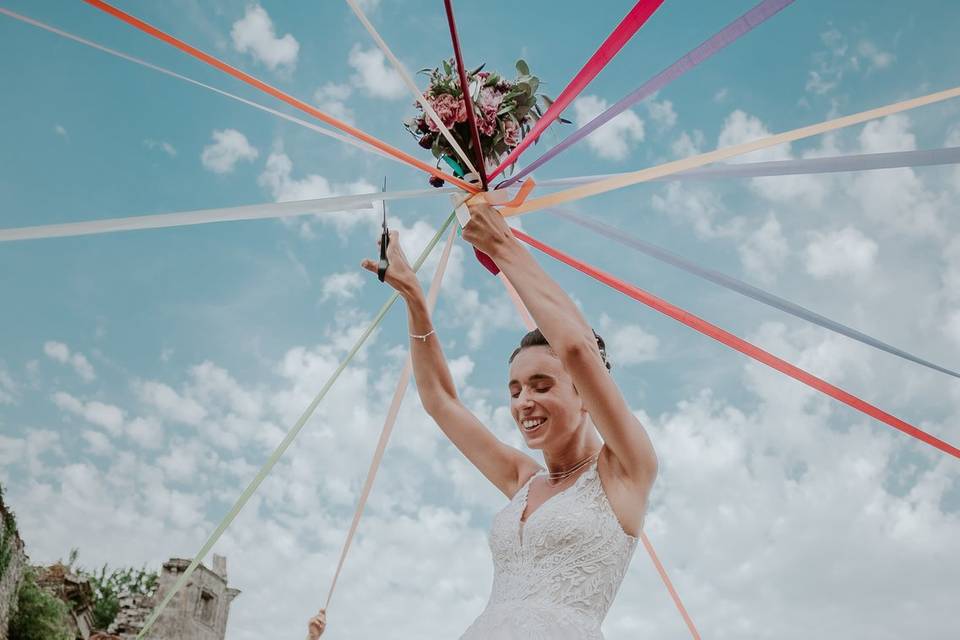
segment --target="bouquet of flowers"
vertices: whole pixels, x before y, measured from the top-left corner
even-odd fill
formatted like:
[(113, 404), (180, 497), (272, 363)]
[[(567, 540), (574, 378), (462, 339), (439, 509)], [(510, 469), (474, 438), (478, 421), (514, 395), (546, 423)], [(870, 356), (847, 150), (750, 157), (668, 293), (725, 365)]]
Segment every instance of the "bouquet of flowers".
[[(545, 95), (536, 93), (540, 84), (539, 79), (531, 74), (527, 62), (519, 59), (516, 64), (518, 75), (515, 80), (507, 80), (501, 74), (483, 71), (485, 64), (466, 74), (478, 129), (482, 154), (487, 167), (492, 168), (498, 165), (501, 157), (517, 146), (542, 114), (538, 97), (548, 109), (553, 100)], [(467, 114), (455, 61), (443, 60), (441, 68), (420, 70), (429, 76), (429, 85), (423, 95), (473, 163), (477, 157), (467, 121)], [(455, 174), (462, 175), (466, 169), (458, 164), (453, 147), (440, 133), (436, 123), (424, 114), (421, 104), (414, 104), (421, 113), (403, 123), (407, 130), (418, 139), (420, 146), (431, 151), (439, 166), (442, 160), (453, 166)], [(430, 182), (435, 188), (443, 185), (443, 179), (431, 177)]]

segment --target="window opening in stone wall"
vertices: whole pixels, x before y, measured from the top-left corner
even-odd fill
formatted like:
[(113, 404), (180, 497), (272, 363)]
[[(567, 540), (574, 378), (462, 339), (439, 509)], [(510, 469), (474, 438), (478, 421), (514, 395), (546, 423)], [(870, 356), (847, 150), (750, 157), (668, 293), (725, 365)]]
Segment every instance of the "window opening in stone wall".
[(196, 617), (202, 622), (210, 626), (214, 626), (216, 615), (216, 595), (204, 589), (201, 591), (199, 600), (197, 604)]

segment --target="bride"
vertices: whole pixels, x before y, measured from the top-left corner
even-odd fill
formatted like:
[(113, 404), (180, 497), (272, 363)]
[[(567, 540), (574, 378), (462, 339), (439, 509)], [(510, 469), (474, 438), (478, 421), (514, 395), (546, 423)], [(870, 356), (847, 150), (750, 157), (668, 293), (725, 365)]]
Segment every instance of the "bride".
[[(514, 237), (502, 216), (488, 204), (470, 206), (470, 221), (463, 229), (463, 238), (490, 256), (512, 283), (539, 327), (525, 335), (509, 359), (508, 384), (511, 413), (528, 449), (542, 451), (544, 464), (499, 440), (460, 402), (418, 280), (401, 249), (396, 231), (391, 233), (387, 254), (390, 265), (384, 280), (401, 294), (407, 305), (414, 376), (423, 407), (452, 442), (510, 501), (493, 519), (489, 541), (494, 563), (493, 586), (487, 606), (459, 640), (602, 640), (600, 627), (629, 565), (642, 527), (650, 489), (656, 475), (657, 462), (651, 441), (624, 399), (610, 373), (603, 340), (593, 332), (571, 299)], [(310, 625), (312, 634), (319, 634), (326, 622), (322, 612)], [(377, 261), (363, 260), (362, 267), (376, 274)]]

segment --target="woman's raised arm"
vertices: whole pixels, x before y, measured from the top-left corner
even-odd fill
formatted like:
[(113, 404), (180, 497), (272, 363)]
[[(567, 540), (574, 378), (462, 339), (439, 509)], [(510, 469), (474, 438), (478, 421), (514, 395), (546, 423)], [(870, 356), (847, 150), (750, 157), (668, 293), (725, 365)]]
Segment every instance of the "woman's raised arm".
[[(424, 408), (454, 445), (505, 495), (512, 498), (521, 478), (525, 478), (540, 467), (532, 458), (502, 442), (466, 408), (459, 399), (440, 341), (433, 327), (424, 293), (400, 246), (397, 232), (391, 232), (387, 253), (390, 264), (384, 281), (399, 292), (406, 304), (410, 337), (410, 353), (417, 390)], [(368, 259), (362, 262), (363, 269), (377, 273), (377, 263)]]
[(527, 307), (537, 325), (569, 373), (607, 447), (611, 450), (624, 476), (642, 492), (648, 491), (656, 474), (657, 462), (652, 444), (644, 428), (630, 410), (618, 387), (603, 362), (592, 330), (571, 298), (543, 269), (533, 257), (515, 238), (500, 213), (488, 204), (470, 205), (471, 221), (463, 228), (463, 237), (477, 248), (487, 253), (508, 278)]

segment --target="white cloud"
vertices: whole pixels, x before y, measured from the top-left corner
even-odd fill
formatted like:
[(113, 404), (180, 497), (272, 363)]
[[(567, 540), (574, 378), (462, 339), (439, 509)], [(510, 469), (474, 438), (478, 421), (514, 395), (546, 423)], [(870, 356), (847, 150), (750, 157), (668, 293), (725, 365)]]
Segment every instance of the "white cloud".
[(833, 26), (821, 34), (821, 40), (826, 48), (815, 53), (813, 57), (815, 68), (809, 71), (806, 86), (806, 91), (820, 95), (831, 92), (841, 81), (845, 72), (851, 64), (846, 58), (848, 47), (846, 40), (842, 33)]
[(783, 234), (781, 226), (775, 214), (771, 212), (761, 226), (752, 231), (738, 247), (738, 251), (743, 268), (747, 274), (763, 283), (768, 284), (773, 282), (782, 268), (789, 254), (787, 241)]
[(652, 206), (677, 221), (692, 224), (694, 231), (699, 238), (738, 237), (741, 233), (746, 220), (740, 216), (733, 217), (726, 221), (718, 223), (718, 219), (726, 213), (725, 208), (720, 198), (714, 191), (692, 184), (686, 184), (679, 182), (670, 182), (665, 187), (662, 194), (654, 194), (651, 199)]
[[(943, 195), (936, 194), (928, 190), (912, 168), (904, 167), (884, 170), (861, 172), (851, 177), (848, 192), (863, 211), (879, 228), (890, 234), (917, 237), (937, 237), (943, 233), (945, 223), (943, 213), (946, 202)], [(862, 152), (869, 153), (910, 150), (917, 149), (916, 138), (910, 130), (912, 125), (909, 117), (903, 114), (897, 114), (878, 121), (871, 121), (864, 126), (858, 138)]]
[(163, 443), (163, 437), (162, 424), (157, 420), (150, 418), (143, 418), (139, 417), (130, 421), (127, 426), (126, 431), (130, 438), (143, 447), (147, 449), (157, 449), (161, 447)]
[(251, 145), (244, 134), (234, 129), (212, 131), (213, 143), (203, 148), (201, 160), (204, 167), (214, 173), (223, 174), (232, 172), (239, 161), (253, 161), (259, 154), (258, 150)]
[(910, 131), (911, 125), (910, 118), (904, 114), (894, 114), (881, 119), (868, 122), (863, 128), (859, 136), (860, 145), (864, 153), (876, 153), (898, 151), (909, 151), (917, 148), (915, 135)]
[[(378, 190), (375, 186), (363, 179), (343, 184), (333, 184), (321, 175), (311, 174), (299, 179), (293, 177), (293, 162), (283, 151), (274, 151), (268, 158), (264, 170), (258, 178), (258, 183), (269, 190), (276, 202), (294, 201), (321, 198), (330, 196), (369, 193)], [(372, 228), (377, 224), (378, 212), (367, 208), (350, 211), (332, 211), (319, 213), (309, 218), (331, 224), (343, 235), (359, 224), (369, 224)], [(312, 237), (312, 229), (309, 221), (300, 216), (299, 220), (287, 222), (298, 226), (303, 237)]]
[(94, 455), (109, 456), (113, 454), (115, 450), (109, 438), (101, 432), (90, 430), (84, 430), (81, 434), (87, 445), (88, 450)]
[(66, 139), (69, 138), (67, 130), (61, 124), (56, 124), (54, 128), (54, 132), (58, 135)]
[[(820, 206), (826, 194), (827, 182), (820, 178), (808, 175), (795, 175), (758, 178), (751, 179), (750, 184), (754, 191), (770, 200), (777, 202), (793, 202), (800, 200), (811, 206)], [(718, 139), (718, 149), (772, 136), (771, 132), (758, 118), (738, 109), (732, 112), (725, 121)], [(790, 144), (782, 144), (735, 157), (728, 161), (732, 163), (788, 160), (793, 158)]]
[(0, 405), (15, 403), (19, 394), (18, 386), (2, 361), (0, 361)]
[(44, 345), (44, 353), (50, 358), (58, 362), (70, 365), (83, 380), (89, 382), (97, 378), (93, 367), (82, 353), (76, 352), (71, 353), (70, 349), (66, 344), (55, 341), (47, 341)]
[(658, 125), (661, 130), (671, 129), (677, 122), (677, 115), (673, 108), (672, 102), (668, 100), (657, 101), (653, 96), (643, 103), (651, 120)]
[(358, 270), (332, 274), (323, 279), (322, 286), (322, 294), (320, 300), (322, 303), (332, 297), (343, 299), (353, 299), (367, 281), (360, 272), (358, 266)]
[(278, 38), (270, 16), (259, 4), (248, 5), (245, 16), (233, 24), (231, 31), (232, 42), (237, 51), (243, 53), (249, 52), (254, 58), (272, 70), (282, 68), (289, 71), (295, 67), (299, 50), (299, 42), (290, 33)]
[(349, 84), (340, 84), (329, 82), (317, 89), (314, 95), (314, 100), (320, 109), (332, 116), (352, 124), (354, 121), (354, 115), (352, 110), (347, 107), (345, 101), (351, 96), (353, 89)]
[(890, 66), (895, 58), (893, 54), (880, 50), (878, 46), (872, 41), (864, 39), (859, 42), (857, 49), (858, 53), (865, 58), (868, 62), (870, 69), (884, 69)]
[(604, 340), (608, 357), (613, 368), (621, 366), (627, 367), (657, 360), (660, 342), (658, 338), (648, 332), (640, 325), (623, 322), (614, 322), (605, 312), (600, 319), (600, 334)]
[(398, 99), (408, 95), (408, 91), (400, 76), (392, 67), (388, 65), (384, 55), (379, 49), (375, 48), (365, 50), (357, 43), (349, 52), (348, 64), (356, 73), (352, 78), (352, 82), (373, 97), (388, 99)]
[[(628, 108), (585, 138), (588, 145), (598, 157), (609, 160), (623, 160), (628, 156), (634, 146), (645, 139), (644, 123), (634, 112)], [(608, 103), (603, 99), (593, 95), (586, 95), (576, 99), (573, 104), (576, 128), (582, 127), (608, 108)]]
[(806, 271), (813, 276), (820, 279), (836, 276), (846, 276), (865, 277), (871, 274), (879, 245), (855, 228), (849, 226), (837, 231), (825, 233), (812, 233), (813, 238), (805, 249)]
[(701, 130), (696, 129), (691, 132), (683, 131), (677, 139), (672, 143), (671, 147), (674, 157), (679, 158), (684, 158), (697, 155), (703, 152), (705, 141), (705, 136)]
[[(744, 401), (735, 405), (716, 392), (695, 389), (655, 417), (637, 410), (657, 449), (661, 465), (645, 528), (695, 619), (719, 637), (747, 637), (760, 628), (771, 637), (799, 640), (810, 636), (808, 610), (823, 612), (815, 632), (827, 635), (950, 638), (952, 594), (942, 576), (960, 571), (960, 559), (942, 553), (960, 534), (960, 519), (948, 501), (959, 477), (952, 460), (917, 455), (904, 435), (837, 409), (833, 402), (767, 368), (742, 365)], [(491, 518), (506, 502), (449, 443), (422, 412), (412, 391), (404, 406), (338, 587), (339, 611), (330, 628), (358, 637), (456, 637), (481, 612), (490, 590), (492, 568), (486, 538)], [(169, 556), (190, 557), (264, 458), (243, 446), (231, 451), (204, 435), (172, 438), (166, 447), (133, 453), (119, 450), (97, 468), (83, 447), (0, 436), (0, 469), (14, 479), (6, 497), (16, 509), (34, 561), (54, 560), (72, 546), (80, 546), (84, 563), (158, 567)], [(345, 372), (287, 453), (213, 551), (229, 556), (230, 584), (244, 591), (231, 610), (228, 636), (237, 640), (295, 636), (315, 609), (315, 588), (329, 584), (395, 379), (362, 354)], [(319, 345), (294, 347), (281, 354), (267, 376), (247, 385), (213, 362), (191, 367), (176, 386), (180, 398), (198, 401), (219, 430), (232, 415), (248, 420), (236, 433), (245, 446), (257, 441), (260, 420), (289, 427), (336, 366), (355, 332), (345, 324)], [(782, 324), (765, 324), (748, 338), (832, 381), (874, 389), (870, 364), (846, 338), (824, 338), (820, 329), (790, 331)], [(683, 626), (640, 546), (603, 628), (609, 640), (668, 635)], [(472, 411), (501, 438), (520, 447), (501, 388), (489, 400), (462, 389)], [(473, 358), (454, 351), (449, 361), (459, 389), (477, 375)], [(904, 580), (923, 607), (901, 605)], [(30, 447), (43, 452), (43, 465), (27, 471)], [(269, 609), (243, 606), (241, 602), (274, 602)], [(79, 435), (87, 449), (104, 441)], [(949, 420), (929, 426), (948, 434)], [(611, 348), (615, 366), (624, 360)], [(891, 588), (863, 589), (865, 583)]]
[(59, 391), (53, 394), (53, 402), (60, 408), (80, 416), (88, 422), (103, 427), (113, 436), (121, 435), (124, 421), (124, 411), (116, 406), (97, 401), (84, 402), (65, 392)]
[(141, 402), (159, 412), (160, 417), (176, 422), (194, 426), (199, 426), (207, 416), (206, 410), (192, 398), (182, 396), (168, 385), (154, 381), (135, 381), (132, 387)]
[(814, 68), (809, 71), (805, 91), (818, 95), (828, 94), (839, 86), (846, 74), (864, 71), (870, 72), (889, 68), (894, 59), (893, 54), (883, 51), (872, 40), (862, 39), (857, 44), (856, 51), (852, 51), (846, 36), (837, 29), (832, 26), (820, 34), (824, 48), (813, 55)]
[(170, 157), (176, 157), (177, 151), (173, 145), (165, 141), (150, 139), (145, 139), (143, 142), (145, 148), (149, 150), (160, 150), (167, 154)]

